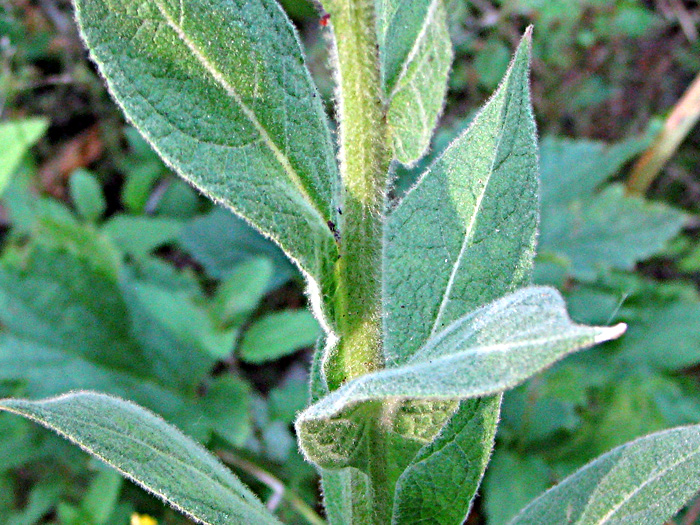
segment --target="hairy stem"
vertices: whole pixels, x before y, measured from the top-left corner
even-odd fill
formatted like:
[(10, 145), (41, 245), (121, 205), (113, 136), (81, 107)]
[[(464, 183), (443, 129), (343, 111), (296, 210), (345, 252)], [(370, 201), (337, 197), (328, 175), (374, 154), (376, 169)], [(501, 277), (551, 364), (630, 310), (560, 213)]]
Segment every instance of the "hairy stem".
[[(337, 289), (335, 310), (339, 342), (325, 364), (326, 380), (331, 390), (352, 379), (383, 367), (381, 320), (382, 240), (384, 202), (390, 156), (387, 143), (386, 116), (382, 93), (374, 0), (325, 0), (324, 5), (329, 15), (333, 34), (340, 144), (340, 167), (343, 189), (339, 229), (340, 255), (336, 268)], [(373, 406), (368, 428), (373, 454), (369, 466), (369, 486), (352, 485), (353, 500), (360, 504), (357, 515), (353, 504), (352, 523), (388, 523), (391, 519), (392, 492), (387, 479), (385, 445), (380, 427), (381, 405)]]
[(335, 69), (338, 90), (337, 97), (340, 131), (340, 156), (343, 193), (340, 220), (340, 256), (336, 270), (338, 289), (336, 299), (336, 324), (340, 337), (340, 342), (325, 367), (329, 388), (334, 389), (344, 382), (382, 367), (383, 361), (381, 346), (381, 293), (382, 216), (389, 159), (384, 106), (382, 100), (374, 0), (333, 0), (324, 3), (330, 15), (335, 53)]

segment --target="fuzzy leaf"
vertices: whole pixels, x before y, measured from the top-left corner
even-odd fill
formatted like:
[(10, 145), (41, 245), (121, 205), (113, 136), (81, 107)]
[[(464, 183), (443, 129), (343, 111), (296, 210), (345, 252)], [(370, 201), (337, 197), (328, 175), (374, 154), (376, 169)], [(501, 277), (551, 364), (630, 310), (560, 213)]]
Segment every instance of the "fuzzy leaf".
[(530, 38), (529, 33), (524, 38), (501, 86), (467, 131), (458, 138), (423, 176), (388, 219), (385, 267), (385, 357), (390, 364), (404, 363), (432, 336), (463, 315), (527, 283), (531, 273), (537, 222), (537, 162), (535, 127), (530, 104), (528, 83)]
[(631, 524), (640, 525), (661, 525), (676, 514), (700, 488), (700, 425), (663, 431), (637, 440), (612, 450), (586, 466), (534, 501), (511, 521), (511, 525), (569, 524), (574, 525)]
[(405, 164), (411, 164), (424, 155), (429, 145), (438, 118), (442, 110), (447, 86), (447, 79), (453, 55), (448, 28), (444, 0), (381, 0), (377, 2), (379, 41), (383, 78), (389, 106), (387, 116), (395, 158)]
[(322, 489), (324, 497), (324, 505), (329, 525), (347, 525), (353, 523), (372, 523), (372, 513), (369, 500), (366, 496), (371, 490), (368, 475), (355, 469), (344, 469), (342, 470), (322, 470)]
[[(528, 68), (530, 36), (526, 35), (500, 88), (467, 131), (462, 134), (432, 167), (390, 217), (387, 232), (385, 310), (385, 356), (389, 362), (403, 363), (443, 324), (447, 324), (528, 282), (534, 254), (534, 240), (537, 222), (537, 182), (535, 128), (529, 101)], [(450, 525), (462, 523), (480, 482), (493, 445), (501, 398), (497, 395), (485, 400), (451, 401), (456, 410), (447, 424), (445, 419), (419, 424), (424, 440), (424, 446), (407, 465), (396, 483), (394, 515), (400, 524), (415, 512), (440, 516), (439, 524)], [(431, 440), (439, 431), (450, 452), (434, 454)], [(421, 485), (432, 488), (415, 501), (408, 497)], [(479, 257), (506, 262), (502, 264), (491, 264), (487, 272)], [(434, 469), (428, 473), (417, 459), (428, 458)], [(423, 401), (422, 411), (432, 412), (435, 407), (430, 401)], [(454, 483), (454, 474), (469, 472), (458, 484)], [(396, 445), (397, 450), (407, 446), (414, 436), (408, 434), (407, 441)], [(517, 214), (512, 211), (506, 203), (516, 204)], [(453, 454), (452, 450), (462, 450), (462, 456)]]
[[(549, 288), (534, 287), (524, 289), (484, 307), (458, 320), (432, 338), (406, 363), (362, 376), (345, 384), (302, 412), (296, 422), (301, 445), (308, 458), (325, 468), (339, 468), (348, 465), (362, 443), (363, 425), (367, 402), (395, 399), (416, 399), (447, 400), (475, 398), (500, 392), (514, 386), (570, 353), (585, 347), (618, 337), (625, 330), (625, 324), (607, 328), (576, 325), (568, 317), (563, 300), (556, 290)], [(450, 415), (446, 406), (446, 418)]]
[(425, 445), (416, 455), (398, 479), (395, 495), (396, 500), (393, 515), (393, 524), (398, 525), (409, 525), (419, 522), (421, 517), (425, 522), (440, 524), (461, 524), (464, 520), (488, 462), (497, 424), (501, 396), (492, 396), (484, 398), (462, 401), (458, 409), (434, 440)]
[(109, 396), (86, 392), (79, 392), (40, 401), (29, 401), (10, 399), (0, 401), (0, 409), (26, 417), (56, 432), (118, 470), (125, 476), (199, 523), (217, 525), (232, 523), (278, 524), (279, 522), (241, 482), (202, 447), (152, 413), (134, 404)]
[(335, 155), (322, 104), (307, 69), (295, 29), (275, 0), (150, 0), (135, 3), (130, 0), (75, 0), (82, 35), (109, 88), (127, 116), (171, 167), (213, 200), (226, 205), (276, 241), (324, 292), (329, 293), (331, 266), (337, 256), (337, 246), (326, 224), (333, 214), (337, 179)]

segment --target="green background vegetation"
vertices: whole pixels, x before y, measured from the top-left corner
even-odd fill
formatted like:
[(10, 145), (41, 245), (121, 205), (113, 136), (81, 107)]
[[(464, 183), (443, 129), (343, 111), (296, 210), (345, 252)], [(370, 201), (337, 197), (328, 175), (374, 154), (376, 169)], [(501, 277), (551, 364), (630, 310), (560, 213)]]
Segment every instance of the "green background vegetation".
[[(290, 423), (306, 404), (308, 362), (320, 329), (306, 308), (301, 278), (279, 250), (227, 211), (216, 208), (170, 172), (123, 118), (108, 96), (77, 36), (68, 1), (4, 0), (0, 12), (0, 395), (37, 398), (87, 388), (118, 395), (144, 405), (209, 447), (289, 523), (308, 523), (303, 510), (319, 505), (317, 476), (299, 453)], [(524, 27), (535, 23), (533, 95), (541, 138), (542, 218), (535, 281), (560, 288), (576, 321), (593, 324), (629, 323), (624, 338), (569, 358), (506, 395), (497, 444), (478, 502), (467, 523), (501, 525), (540, 492), (597, 456), (640, 435), (673, 426), (700, 422), (700, 178), (700, 131), (692, 133), (643, 198), (627, 195), (622, 187), (632, 162), (648, 147), (661, 122), (700, 69), (700, 42), (695, 31), (700, 13), (694, 3), (621, 0), (449, 1), (451, 36), (456, 51), (448, 102), (430, 157), (413, 170), (395, 166), (395, 199), (401, 196), (424, 166), (455, 137), (500, 81)], [(17, 417), (0, 413), (0, 523), (12, 525), (43, 523), (95, 525), (128, 523), (133, 512), (151, 515), (163, 523), (186, 523), (184, 519), (59, 438)], [(330, 109), (332, 96), (327, 68), (327, 46), (316, 10), (302, 0), (282, 2), (298, 23), (316, 80)], [(700, 511), (693, 506), (676, 522), (694, 524)]]

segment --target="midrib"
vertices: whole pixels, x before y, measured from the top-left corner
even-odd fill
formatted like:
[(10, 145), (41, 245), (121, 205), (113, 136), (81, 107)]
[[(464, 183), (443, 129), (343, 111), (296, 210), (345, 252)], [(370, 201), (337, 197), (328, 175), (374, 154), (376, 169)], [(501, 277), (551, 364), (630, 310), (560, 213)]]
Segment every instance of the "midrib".
[(432, 23), (437, 7), (438, 0), (433, 0), (428, 8), (427, 12), (420, 30), (416, 37), (412, 47), (402, 65), (401, 71), (395, 82), (391, 93), (388, 98), (390, 102), (402, 87), (401, 82), (407, 74), (409, 67), (416, 57), (423, 41), (426, 37), (427, 31)]
[[(256, 129), (265, 145), (267, 146), (281, 166), (288, 177), (320, 220), (325, 223), (324, 213), (319, 209), (306, 188), (303, 181), (292, 165), (288, 157), (283, 153), (272, 139), (253, 111), (243, 100), (234, 87), (217, 68), (185, 33), (180, 25), (170, 15), (160, 1), (154, 0), (156, 6), (168, 25), (196, 58), (202, 66), (238, 105), (243, 113)], [(181, 14), (181, 18), (185, 15)]]
[[(442, 298), (441, 303), (430, 333), (430, 336), (434, 335), (441, 321), (450, 299), (451, 292), (455, 282), (457, 273), (461, 265), (463, 257), (468, 248), (473, 237), (474, 229), (485, 196), (493, 174), (500, 147), (505, 130), (501, 129), (499, 133), (490, 166), (488, 175), (483, 185), (483, 189), (478, 196), (474, 211), (466, 228), (464, 239), (457, 258), (454, 265), (444, 292)], [(508, 110), (507, 101), (504, 101), (504, 107), (499, 118), (501, 122), (505, 119)]]
[[(629, 492), (614, 506), (603, 516), (596, 522), (596, 525), (602, 525), (608, 522), (609, 519), (614, 516), (623, 505), (629, 501), (645, 487), (651, 483), (652, 483), (679, 465), (687, 461), (694, 456), (700, 454), (700, 450), (695, 450), (677, 461), (658, 472), (653, 476), (643, 482), (633, 490)], [(583, 515), (582, 519), (586, 517)]]

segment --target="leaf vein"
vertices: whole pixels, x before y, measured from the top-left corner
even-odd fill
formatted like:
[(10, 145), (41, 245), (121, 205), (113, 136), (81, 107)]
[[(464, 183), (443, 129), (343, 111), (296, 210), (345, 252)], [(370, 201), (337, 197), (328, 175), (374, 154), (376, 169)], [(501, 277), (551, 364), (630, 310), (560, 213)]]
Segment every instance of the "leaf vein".
[(160, 0), (153, 0), (156, 6), (168, 25), (199, 62), (200, 64), (239, 106), (242, 112), (255, 128), (268, 148), (279, 163), (293, 184), (301, 194), (307, 204), (319, 217), (321, 221), (325, 223), (324, 213), (319, 209), (306, 188), (302, 179), (292, 165), (289, 159), (280, 149), (259, 120), (254, 112), (244, 101), (234, 87), (197, 46), (185, 33), (182, 26), (170, 16)]

